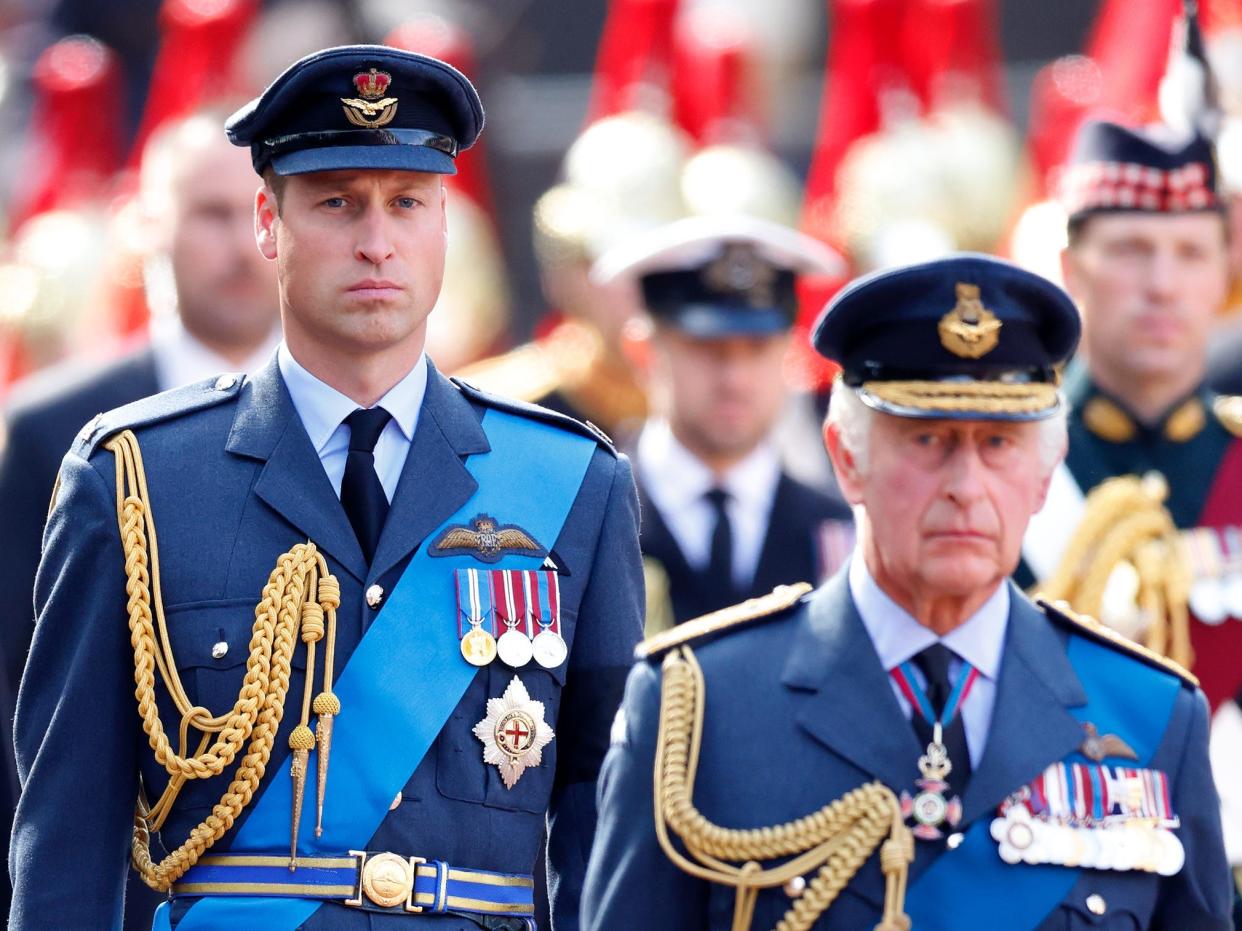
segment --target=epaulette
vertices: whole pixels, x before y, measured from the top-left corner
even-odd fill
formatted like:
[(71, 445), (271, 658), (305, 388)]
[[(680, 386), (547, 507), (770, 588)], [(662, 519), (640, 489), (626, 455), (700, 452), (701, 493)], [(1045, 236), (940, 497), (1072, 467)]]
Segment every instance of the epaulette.
[(1230, 395), (1222, 395), (1215, 398), (1212, 405), (1213, 411), (1221, 425), (1233, 436), (1242, 438), (1242, 396)]
[(455, 385), (470, 399), (484, 405), (551, 424), (592, 439), (613, 455), (617, 455), (617, 451), (610, 437), (599, 428), (588, 421), (579, 421), (571, 417), (538, 405), (484, 391), (458, 377), (454, 376), (449, 379)]
[(243, 375), (225, 374), (217, 377), (150, 396), (97, 415), (81, 429), (73, 445), (73, 452), (84, 459), (90, 457), (101, 442), (122, 430), (148, 426), (226, 402), (237, 397), (244, 382)]
[(560, 387), (561, 375), (559, 368), (551, 363), (540, 343), (532, 342), (516, 347), (508, 352), (481, 360), (466, 367), (455, 375), (484, 392), (497, 393), (528, 403), (537, 403)]
[(795, 606), (813, 588), (809, 583), (802, 582), (778, 586), (769, 594), (754, 598), (686, 622), (648, 638), (639, 643), (635, 650), (635, 657), (640, 660), (654, 658), (674, 647), (720, 633), (760, 619), (772, 618)]
[(1039, 598), (1035, 603), (1052, 619), (1063, 623), (1075, 632), (1130, 655), (1161, 671), (1173, 674), (1184, 682), (1194, 687), (1200, 686), (1198, 679), (1178, 663), (1128, 638), (1092, 617), (1077, 613), (1067, 602), (1059, 601), (1052, 603)]

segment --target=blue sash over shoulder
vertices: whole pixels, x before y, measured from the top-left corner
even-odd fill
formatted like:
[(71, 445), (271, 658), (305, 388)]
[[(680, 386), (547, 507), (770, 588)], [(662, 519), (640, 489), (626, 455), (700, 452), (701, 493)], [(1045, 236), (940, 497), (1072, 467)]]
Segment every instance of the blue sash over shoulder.
[[(363, 849), (388, 812), (393, 798), (407, 783), (479, 670), (460, 658), (453, 558), (432, 558), (429, 545), (445, 527), (467, 523), (474, 515), (502, 513), (549, 547), (558, 539), (597, 446), (594, 441), (539, 422), (493, 409), (481, 421), (491, 451), (467, 458), (466, 466), (479, 485), (474, 495), (436, 530), (411, 560), (394, 590), (337, 679), (334, 690), (342, 702), (335, 728), (331, 776), (327, 784), (322, 837), (314, 837), (314, 805), (304, 807), (298, 851), (312, 858), (347, 857), (350, 850)], [(195, 902), (178, 925), (178, 931), (241, 927), (291, 931), (311, 917), (323, 899), (255, 896), (207, 897)], [(268, 784), (230, 844), (229, 854), (287, 855), (290, 834), (291, 780), (277, 777)], [(536, 569), (542, 562), (542, 556), (505, 555), (493, 568)], [(156, 929), (169, 927), (167, 903), (157, 912)], [(386, 748), (383, 754), (373, 752), (378, 744)], [(307, 770), (316, 771), (313, 755)], [(401, 733), (400, 742), (387, 738)]]

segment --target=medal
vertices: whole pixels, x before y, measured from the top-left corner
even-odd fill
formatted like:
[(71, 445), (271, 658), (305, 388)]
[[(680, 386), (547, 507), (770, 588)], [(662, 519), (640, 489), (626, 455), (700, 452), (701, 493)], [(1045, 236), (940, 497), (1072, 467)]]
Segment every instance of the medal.
[(1242, 540), (1236, 527), (1231, 526), (1224, 529), (1222, 533), (1228, 554), (1227, 561), (1227, 570), (1224, 574), (1224, 607), (1229, 616), (1242, 619)]
[(565, 662), (569, 650), (560, 634), (559, 591), (559, 573), (553, 572), (526, 573), (525, 583), (528, 591), (527, 604), (530, 616), (536, 620), (540, 629), (533, 642), (534, 657), (541, 667), (550, 669), (557, 668)]
[[(490, 590), (481, 585), (478, 569), (456, 570), (459, 616), (460, 651), (465, 661), (475, 666), (487, 666), (497, 657), (497, 644), (493, 634), (484, 627), (488, 611), (484, 605), (485, 596), (490, 607)], [(462, 630), (462, 621), (468, 629)]]
[(913, 836), (923, 840), (938, 840), (944, 837), (942, 826), (946, 825), (951, 829), (957, 826), (963, 816), (960, 797), (948, 795), (949, 785), (945, 778), (951, 773), (952, 765), (943, 742), (943, 728), (955, 718), (978, 673), (969, 663), (964, 663), (940, 716), (936, 718), (929, 700), (914, 675), (909, 661), (892, 670), (892, 675), (914, 711), (932, 723), (934, 736), (917, 763), (922, 776), (914, 782), (918, 791), (913, 795), (904, 790), (899, 798), (904, 818), (915, 822), (911, 829)]
[(528, 767), (540, 766), (542, 759), (542, 749), (554, 739), (554, 732), (544, 719), (544, 707), (542, 702), (532, 700), (519, 677), (515, 675), (501, 697), (488, 699), (486, 717), (474, 726), (473, 733), (484, 744), (484, 764), (497, 766), (506, 788), (512, 789)]
[(1214, 626), (1224, 621), (1227, 615), (1221, 576), (1222, 559), (1218, 539), (1213, 531), (1207, 528), (1197, 528), (1190, 532), (1187, 548), (1192, 555), (1194, 581), (1188, 594), (1188, 604), (1195, 616), (1203, 623)]
[(533, 652), (530, 636), (524, 628), (526, 615), (524, 599), (519, 596), (523, 591), (522, 587), (514, 585), (515, 570), (492, 570), (491, 575), (493, 589), (500, 592), (502, 596), (497, 612), (507, 629), (501, 635), (497, 643), (497, 652), (502, 662), (514, 668), (519, 668), (530, 662)]

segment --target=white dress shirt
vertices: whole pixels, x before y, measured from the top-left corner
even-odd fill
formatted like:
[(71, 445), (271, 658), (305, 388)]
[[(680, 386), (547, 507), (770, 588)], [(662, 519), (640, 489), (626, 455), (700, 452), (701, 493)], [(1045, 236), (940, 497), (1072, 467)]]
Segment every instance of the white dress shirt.
[(225, 373), (240, 372), (252, 375), (266, 364), (280, 341), (280, 328), (276, 326), (261, 346), (239, 365), (224, 358), (202, 343), (187, 330), (177, 317), (153, 319), (150, 330), (156, 380), (161, 391), (193, 383)]
[(779, 456), (774, 445), (766, 440), (719, 478), (675, 437), (666, 420), (651, 420), (644, 426), (636, 447), (636, 467), (647, 496), (665, 522), (691, 568), (702, 572), (710, 561), (711, 541), (717, 519), (715, 508), (704, 495), (713, 488), (722, 488), (729, 496), (725, 506), (732, 530), (734, 583), (737, 588), (748, 588), (756, 573), (781, 472)]
[[(300, 418), (334, 489), (339, 497), (348, 452), (350, 428), (342, 421), (360, 406), (354, 401), (317, 378), (300, 365), (282, 342), (277, 353), (279, 369)], [(374, 454), (376, 471), (389, 502), (393, 499), (417, 424), (426, 388), (427, 376), (426, 355), (422, 354), (410, 372), (381, 398), (375, 406), (384, 408), (391, 416), (376, 444)]]
[[(973, 615), (943, 638), (921, 624), (883, 592), (870, 573), (860, 553), (856, 550), (851, 559), (849, 578), (851, 596), (887, 674), (939, 640), (957, 656), (950, 666), (950, 678), (957, 677), (963, 659), (978, 670), (979, 675), (962, 705), (961, 711), (972, 767), (977, 767), (982, 757), (995, 703), (997, 678), (1003, 650), (1010, 604), (1008, 584), (1003, 582)], [(890, 683), (904, 714), (909, 718), (914, 711), (890, 675)], [(914, 665), (914, 673), (923, 687), (927, 685), (920, 669)]]

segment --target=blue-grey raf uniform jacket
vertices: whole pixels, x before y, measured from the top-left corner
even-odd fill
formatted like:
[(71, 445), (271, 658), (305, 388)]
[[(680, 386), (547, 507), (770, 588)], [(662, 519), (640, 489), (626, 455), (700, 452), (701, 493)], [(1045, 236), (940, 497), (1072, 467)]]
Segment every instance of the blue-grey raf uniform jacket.
[[(113, 455), (101, 447), (107, 437), (129, 427), (140, 441), (158, 537), (164, 605), (177, 666), (191, 700), (220, 715), (234, 704), (241, 686), (256, 604), (278, 556), (308, 538), (324, 552), (341, 588), (336, 649), (338, 673), (386, 603), (369, 608), (363, 593), (375, 583), (390, 592), (411, 556), (478, 488), (465, 463), (490, 447), (479, 421), (494, 406), (592, 436), (587, 427), (547, 411), (484, 396), (429, 369), (424, 407), (370, 568), (273, 362), (251, 380), (225, 379), (176, 390), (113, 411), (85, 429), (64, 462), (36, 585), (37, 626), (16, 713), (16, 747), (23, 789), (9, 861), (14, 881), (13, 929), (106, 929), (119, 927), (139, 774), (154, 800), (168, 779), (147, 745), (138, 714), (116, 510)], [(508, 790), (471, 731), (514, 674), (498, 662), (478, 670), (459, 704), (373, 836), (357, 838), (358, 848), (438, 859), (463, 868), (529, 875), (546, 829), (549, 878), (556, 929), (576, 928), (581, 885), (595, 825), (595, 784), (632, 651), (641, 631), (643, 588), (637, 537), (637, 501), (629, 463), (600, 437), (560, 535), (546, 544), (559, 571), (563, 633), (570, 648), (569, 661), (553, 671), (532, 663), (518, 671), (532, 698), (542, 701), (556, 736), (536, 766)], [(426, 927), (441, 931), (479, 928), (471, 918), (451, 915), (389, 916), (324, 904), (302, 927), (309, 929)], [(187, 783), (160, 835), (168, 850), (181, 843), (221, 797), (235, 766), (218, 777)], [(303, 689), (305, 650), (295, 649), (285, 715), (257, 797), (273, 779), (289, 779), (288, 742)], [(211, 851), (227, 852), (248, 811)], [(161, 713), (172, 737), (179, 717), (166, 701)], [(172, 906), (173, 927), (193, 901), (177, 897)]]
[[(691, 645), (706, 681), (706, 715), (693, 801), (712, 823), (731, 828), (770, 827), (804, 816), (876, 778), (897, 792), (913, 788), (921, 750), (850, 597), (844, 570), (791, 609)], [(983, 923), (952, 920), (958, 905), (948, 897), (933, 906), (949, 917), (942, 926), (961, 931), (978, 929), (1228, 931), (1231, 886), (1222, 844), (1218, 801), (1207, 758), (1208, 717), (1202, 692), (1180, 679), (1170, 714), (1149, 766), (1167, 772), (1186, 860), (1177, 875), (1080, 869), (1061, 900), (1037, 904), (1015, 897)], [(634, 668), (600, 782), (600, 819), (583, 898), (583, 931), (730, 929), (735, 889), (696, 879), (670, 862), (655, 838), (653, 810), (653, 764), (658, 726), (661, 656)], [(961, 830), (994, 817), (1002, 800), (1083, 745), (1084, 726), (1069, 712), (1088, 698), (1067, 656), (1072, 624), (1052, 621), (1014, 588), (989, 740), (964, 794)], [(884, 896), (884, 878), (874, 853), (814, 925), (818, 931), (868, 931), (878, 923)], [(760, 892), (752, 928), (772, 929), (793, 903), (778, 887)], [(936, 857), (954, 857), (945, 842), (915, 841), (917, 855), (908, 875), (912, 891)], [(1127, 655), (1135, 674), (1116, 687), (1127, 688), (1170, 675)], [(1063, 867), (1000, 864), (1004, 870), (1067, 870)]]

